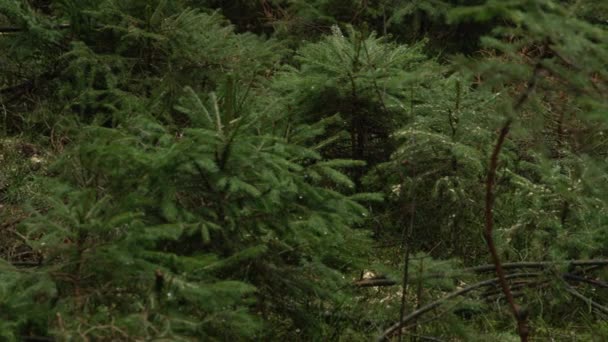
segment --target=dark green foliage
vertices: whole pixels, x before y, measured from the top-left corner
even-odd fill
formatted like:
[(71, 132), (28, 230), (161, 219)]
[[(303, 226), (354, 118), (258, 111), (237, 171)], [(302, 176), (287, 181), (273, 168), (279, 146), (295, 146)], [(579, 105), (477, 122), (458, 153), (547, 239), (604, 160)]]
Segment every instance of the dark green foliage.
[[(57, 304), (65, 309), (64, 315), (86, 314), (92, 320), (78, 323), (90, 328), (111, 323), (130, 336), (189, 336), (225, 338), (231, 333), (236, 337), (253, 335), (256, 319), (245, 311), (231, 312), (236, 308), (256, 305), (258, 311), (299, 315), (316, 301), (327, 300), (344, 280), (340, 272), (352, 268), (356, 251), (342, 248), (359, 246), (365, 238), (349, 228), (367, 212), (361, 205), (334, 191), (319, 186), (327, 175), (331, 181), (351, 183), (335, 168), (357, 164), (349, 161), (321, 161), (317, 152), (264, 132), (271, 122), (280, 125), (281, 119), (241, 108), (240, 114), (228, 109), (211, 93), (208, 108), (191, 88), (187, 88), (178, 109), (187, 115), (191, 123), (188, 127), (171, 133), (148, 115), (133, 115), (117, 129), (91, 127), (83, 132), (77, 145), (55, 167), (64, 180), (58, 186), (49, 202), (50, 209), (27, 222), (33, 247), (44, 255), (42, 274), (50, 274), (60, 292)], [(259, 303), (244, 301), (244, 296), (256, 289), (247, 283), (271, 293), (282, 293)], [(155, 294), (153, 276), (157, 268), (166, 283)], [(114, 336), (115, 331), (95, 329), (95, 336)], [(114, 279), (102, 291), (98, 289), (107, 279)], [(190, 313), (184, 307), (198, 308)], [(288, 139), (299, 140), (296, 133)]]
[[(306, 122), (314, 122), (326, 117), (338, 114), (331, 132), (335, 137), (327, 136), (337, 142), (324, 149), (326, 155), (331, 157), (350, 158), (365, 161), (369, 167), (387, 159), (393, 148), (389, 137), (391, 130), (405, 122), (402, 100), (408, 84), (420, 74), (413, 71), (422, 66), (424, 57), (420, 52), (420, 46), (412, 47), (394, 45), (373, 34), (367, 37), (351, 28), (346, 36), (334, 25), (332, 35), (317, 43), (305, 45), (299, 50), (295, 59), (300, 68), (288, 67), (279, 77), (274, 86), (290, 100), (289, 107), (296, 111), (297, 117)], [(353, 176), (360, 190), (361, 169)]]
[[(412, 198), (416, 197), (417, 215), (415, 223), (424, 221), (424, 227), (413, 231), (412, 242), (443, 256), (457, 255), (465, 259), (474, 259), (486, 253), (479, 228), (482, 224), (483, 192), (487, 147), (492, 142), (493, 134), (487, 127), (493, 123), (486, 111), (497, 106), (496, 95), (485, 93), (481, 95), (463, 87), (464, 80), (456, 75), (446, 79), (432, 78), (422, 86), (411, 85), (409, 103), (404, 103), (412, 117), (412, 122), (403, 129), (395, 132), (394, 137), (402, 144), (394, 153), (390, 162), (379, 165), (368, 177), (366, 181), (372, 188), (382, 184), (382, 191), (390, 194), (387, 201), (390, 206), (387, 213), (395, 218), (385, 228), (385, 233), (401, 233), (403, 226), (408, 224), (410, 218), (409, 211), (404, 209), (411, 205)], [(434, 246), (445, 238), (448, 244), (433, 250)]]
[[(605, 337), (606, 270), (602, 262), (586, 267), (562, 262), (573, 259), (604, 259), (608, 252), (607, 148), (608, 40), (605, 4), (597, 1), (515, 1), (193, 0), (9, 1), (0, 2), (0, 340), (206, 340), (368, 341), (400, 319), (438, 300), (442, 304), (408, 326), (403, 335), (414, 340), (434, 336), (449, 340), (511, 340), (515, 338), (501, 291), (490, 281), (494, 268), (458, 269), (486, 263), (489, 255), (483, 237), (486, 179), (499, 128), (512, 128), (498, 157), (493, 233), (503, 262), (529, 261), (527, 268), (507, 267), (509, 283), (519, 302), (528, 308), (534, 338), (559, 340), (576, 333), (587, 340)], [(444, 302), (440, 298), (469, 287), (481, 286)]]

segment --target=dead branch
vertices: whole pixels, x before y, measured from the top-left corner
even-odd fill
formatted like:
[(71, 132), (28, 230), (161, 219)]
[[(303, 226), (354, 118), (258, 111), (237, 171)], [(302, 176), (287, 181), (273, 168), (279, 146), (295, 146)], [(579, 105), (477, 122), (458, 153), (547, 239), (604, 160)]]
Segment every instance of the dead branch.
[(564, 282), (565, 290), (578, 299), (582, 300), (584, 302), (589, 305), (593, 308), (602, 313), (608, 315), (608, 307), (604, 306), (585, 296), (580, 293), (568, 284)]
[[(513, 315), (517, 322), (518, 329), (517, 329), (521, 342), (526, 342), (528, 339), (529, 329), (527, 323), (527, 317), (520, 312), (520, 308), (516, 303), (506, 279), (505, 271), (502, 266), (498, 252), (493, 239), (494, 218), (493, 217), (494, 195), (494, 188), (496, 173), (498, 166), (498, 159), (503, 145), (509, 132), (512, 121), (510, 117), (504, 124), (500, 131), (497, 141), (492, 153), (486, 181), (485, 216), (485, 224), (484, 235), (495, 269), (498, 280)], [(520, 101), (516, 104), (519, 105)]]
[[(591, 259), (589, 260), (573, 260), (562, 262), (545, 261), (533, 262), (517, 262), (505, 263), (502, 265), (504, 269), (524, 269), (528, 268), (537, 269), (541, 269), (562, 264), (566, 264), (571, 267), (600, 266), (608, 266), (608, 259)], [(488, 264), (463, 269), (458, 273), (482, 273), (494, 270), (494, 265)], [(450, 276), (445, 274), (438, 274), (429, 276), (438, 277)]]
[(567, 273), (563, 275), (563, 279), (573, 281), (586, 283), (592, 285), (596, 287), (604, 288), (608, 288), (608, 283), (600, 280), (591, 279), (584, 277), (568, 273)]
[(375, 287), (392, 286), (397, 284), (397, 282), (393, 280), (387, 278), (381, 277), (376, 277), (374, 278), (363, 279), (353, 283), (357, 287)]
[[(414, 320), (420, 316), (440, 306), (446, 302), (452, 299), (483, 287), (497, 284), (499, 281), (498, 277), (473, 284), (469, 286), (453, 292), (442, 298), (425, 305), (406, 316), (399, 322), (395, 323), (383, 332), (377, 339), (378, 342), (384, 341), (389, 337), (408, 324), (409, 322)], [(516, 273), (505, 276), (506, 279), (533, 277), (537, 277), (543, 274), (539, 272), (533, 273)]]
[[(563, 265), (567, 265), (568, 268), (581, 267), (603, 267), (608, 266), (608, 259), (592, 259), (588, 260), (572, 260), (561, 262), (546, 261), (530, 262), (517, 262), (503, 263), (502, 266), (504, 270), (519, 270), (528, 269), (543, 270), (550, 267)], [(425, 275), (412, 277), (415, 280), (441, 278), (457, 278), (464, 275), (472, 273), (476, 273), (481, 274), (496, 270), (494, 264), (486, 264), (462, 269), (451, 272), (442, 272), (430, 273)], [(395, 282), (389, 284), (390, 281), (386, 280), (386, 283), (380, 281), (378, 285), (370, 285), (374, 282), (370, 282), (368, 286), (389, 286), (397, 284)], [(387, 279), (387, 278), (380, 276), (371, 279)], [(359, 287), (359, 281), (354, 284)], [(366, 285), (361, 286), (365, 287)]]
[[(502, 266), (498, 252), (493, 239), (494, 217), (493, 218), (494, 194), (494, 188), (499, 156), (506, 138), (509, 133), (513, 118), (509, 117), (505, 122), (499, 132), (498, 138), (491, 155), (486, 181), (485, 212), (485, 224), (484, 235), (495, 269), (500, 284), (513, 315), (517, 322), (518, 328), (518, 333), (522, 342), (526, 342), (528, 339), (529, 329), (527, 323), (527, 317), (515, 302), (505, 276), (505, 272)], [(542, 69), (541, 63), (544, 53), (544, 47), (540, 58), (535, 66), (531, 77), (524, 92), (520, 96), (512, 107), (516, 111), (520, 110), (534, 90), (537, 82), (538, 77)]]

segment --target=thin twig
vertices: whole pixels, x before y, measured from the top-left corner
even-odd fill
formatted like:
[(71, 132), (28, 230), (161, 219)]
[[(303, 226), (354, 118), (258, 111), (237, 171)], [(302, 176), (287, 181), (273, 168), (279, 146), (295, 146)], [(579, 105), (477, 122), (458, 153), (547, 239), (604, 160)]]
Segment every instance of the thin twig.
[[(499, 255), (493, 239), (493, 233), (494, 223), (493, 210), (495, 198), (494, 193), (494, 188), (498, 163), (498, 159), (506, 138), (509, 133), (513, 119), (510, 115), (507, 119), (500, 130), (499, 134), (490, 159), (490, 163), (487, 175), (486, 182), (485, 211), (485, 223), (484, 236), (501, 286), (513, 315), (517, 322), (518, 329), (518, 333), (522, 342), (526, 342), (528, 339), (529, 329), (527, 323), (527, 317), (526, 310), (521, 310), (515, 301), (505, 277), (505, 273), (501, 263)], [(535, 89), (538, 77), (542, 68), (542, 60), (544, 53), (544, 48), (541, 48), (543, 51), (540, 58), (535, 66), (531, 77), (527, 84), (526, 90), (522, 93), (513, 106), (514, 111), (519, 111)]]
[[(415, 163), (411, 163), (413, 168), (412, 175), (411, 198), (409, 224), (406, 230), (404, 227), (402, 238), (402, 247), (404, 250), (404, 264), (403, 268), (402, 291), (400, 310), (400, 321), (403, 320), (405, 314), (407, 287), (408, 283), (410, 255), (411, 251), (410, 241), (413, 231), (415, 219), (416, 201), (416, 183), (417, 177)], [(410, 91), (410, 114), (414, 119), (414, 104), (413, 100), (414, 90), (414, 86), (411, 84)], [(412, 137), (412, 145), (416, 145), (416, 139), (414, 134)], [(402, 340), (401, 330), (399, 330), (398, 340), (401, 342)], [(404, 183), (402, 174), (402, 184)]]
[(498, 162), (498, 157), (509, 131), (512, 120), (510, 117), (504, 124), (500, 131), (495, 147), (491, 156), (489, 169), (487, 174), (486, 185), (485, 210), (485, 222), (484, 237), (486, 241), (489, 252), (491, 256), (500, 285), (514, 317), (517, 321), (518, 333), (522, 342), (526, 342), (528, 338), (529, 330), (527, 326), (526, 317), (520, 314), (520, 309), (516, 303), (508, 284), (506, 280), (505, 272), (502, 266), (500, 259), (493, 237), (494, 220), (493, 216), (494, 196), (494, 187)]

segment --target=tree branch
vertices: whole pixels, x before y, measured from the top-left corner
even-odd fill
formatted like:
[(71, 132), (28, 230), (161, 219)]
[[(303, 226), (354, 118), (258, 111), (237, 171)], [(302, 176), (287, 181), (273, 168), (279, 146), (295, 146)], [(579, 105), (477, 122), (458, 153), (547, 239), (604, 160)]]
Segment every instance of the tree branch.
[[(513, 118), (510, 116), (505, 122), (500, 130), (499, 135), (491, 156), (486, 181), (485, 212), (485, 223), (484, 236), (502, 289), (518, 326), (518, 333), (522, 342), (526, 342), (528, 339), (529, 329), (527, 323), (527, 315), (525, 310), (520, 310), (514, 299), (505, 277), (505, 273), (501, 263), (499, 255), (493, 239), (493, 231), (494, 225), (493, 210), (495, 197), (494, 194), (494, 188), (498, 163), (498, 159), (506, 138), (509, 133)], [(538, 77), (542, 68), (541, 62), (544, 55), (544, 48), (543, 46), (541, 56), (535, 66), (531, 77), (528, 82), (525, 90), (518, 98), (513, 107), (513, 111), (519, 111), (535, 89)]]
[(584, 277), (576, 275), (569, 273), (567, 273), (563, 275), (563, 279), (586, 283), (597, 287), (604, 288), (608, 288), (608, 283), (603, 281), (591, 279)]
[[(483, 281), (469, 286), (453, 292), (442, 298), (425, 305), (406, 316), (399, 322), (395, 323), (383, 332), (377, 339), (378, 342), (384, 341), (411, 321), (428, 312), (438, 307), (447, 301), (456, 297), (461, 296), (477, 289), (487, 286), (496, 284), (501, 281), (497, 278)], [(528, 277), (537, 277), (543, 274), (539, 272), (533, 273), (518, 273), (505, 276), (505, 279)]]
[(603, 313), (608, 315), (608, 307), (602, 305), (583, 295), (577, 291), (567, 283), (564, 283), (567, 292), (568, 292), (575, 297), (581, 300), (592, 307), (593, 308)]
[(529, 331), (527, 324), (527, 317), (521, 314), (519, 306), (516, 303), (512, 293), (506, 280), (505, 272), (502, 266), (498, 252), (493, 239), (494, 218), (493, 217), (494, 195), (494, 187), (498, 162), (498, 158), (506, 138), (509, 132), (512, 121), (510, 117), (504, 124), (500, 131), (495, 147), (491, 156), (489, 169), (487, 174), (486, 185), (485, 210), (485, 222), (484, 237), (495, 268), (499, 283), (513, 315), (517, 322), (518, 329), (518, 333), (522, 342), (527, 342)]
[[(564, 262), (541, 261), (537, 262), (517, 262), (503, 263), (502, 266), (504, 270), (528, 269), (534, 269), (541, 270), (550, 267), (564, 264), (570, 267), (603, 266), (608, 266), (608, 259), (592, 259), (588, 260), (572, 260)], [(413, 280), (440, 278), (456, 278), (467, 273), (484, 273), (492, 271), (495, 271), (495, 264), (487, 264), (478, 266), (466, 268), (452, 272), (442, 272), (432, 273), (418, 277), (414, 276)], [(388, 279), (380, 276), (372, 279)], [(390, 286), (388, 283), (376, 286)], [(368, 285), (372, 287), (377, 285)], [(357, 285), (358, 282), (354, 284)]]
[[(563, 262), (543, 261), (538, 262), (517, 262), (505, 263), (502, 265), (504, 269), (512, 269), (527, 268), (540, 269), (561, 264)], [(564, 262), (570, 266), (574, 267), (593, 266), (608, 266), (608, 259), (591, 259), (589, 260), (572, 260)], [(494, 270), (494, 265), (489, 264), (487, 265), (482, 265), (463, 269), (459, 272), (478, 273), (482, 273)], [(444, 274), (437, 274), (437, 276), (447, 276)]]
[(353, 284), (357, 287), (375, 287), (392, 286), (397, 284), (397, 282), (393, 280), (387, 278), (381, 277), (376, 277), (378, 278), (373, 278), (363, 279), (356, 282)]

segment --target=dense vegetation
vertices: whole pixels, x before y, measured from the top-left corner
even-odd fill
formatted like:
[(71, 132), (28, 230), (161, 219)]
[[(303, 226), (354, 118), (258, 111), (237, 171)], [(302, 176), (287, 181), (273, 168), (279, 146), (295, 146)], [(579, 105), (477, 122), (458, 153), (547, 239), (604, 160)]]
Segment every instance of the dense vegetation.
[(438, 341), (608, 340), (608, 2), (591, 0), (237, 0), (0, 0), (0, 339), (8, 341), (217, 341), (232, 340), (307, 341), (429, 340)]

